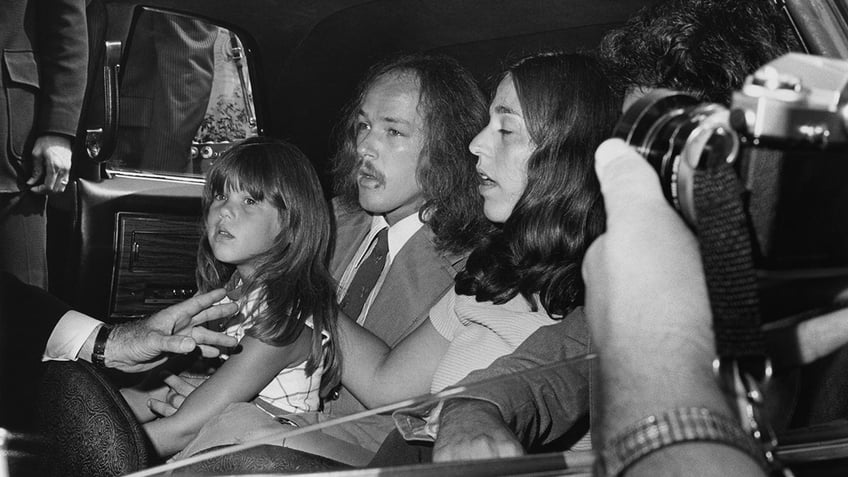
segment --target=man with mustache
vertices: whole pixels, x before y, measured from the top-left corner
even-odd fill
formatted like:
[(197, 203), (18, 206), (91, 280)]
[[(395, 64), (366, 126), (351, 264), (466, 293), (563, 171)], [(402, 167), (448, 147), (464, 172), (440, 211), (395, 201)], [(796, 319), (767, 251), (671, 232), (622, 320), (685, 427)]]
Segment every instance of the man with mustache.
[(0, 245), (0, 270), (8, 271), (27, 283), (46, 289), (48, 282), (46, 250), (47, 246), (46, 203), (48, 196), (63, 193), (69, 181), (73, 141), (76, 135), (86, 85), (88, 56), (88, 41), (84, 0), (52, 0), (48, 2), (15, 0), (4, 4), (0, 22), (0, 60), (2, 67), (0, 74)]
[[(486, 102), (473, 78), (453, 59), (439, 55), (415, 54), (393, 58), (373, 66), (362, 80), (337, 129), (337, 152), (334, 158), (336, 238), (331, 270), (339, 285), (339, 298), (343, 311), (392, 347), (398, 343), (427, 318), (429, 310), (453, 286), (455, 273), (462, 268), (468, 250), (485, 237), (490, 225), (482, 214), (481, 199), (476, 189), (475, 158), (468, 152), (468, 143), (486, 123)], [(381, 230), (388, 246), (385, 262), (372, 289), (357, 289), (356, 274), (373, 250), (381, 247)], [(372, 421), (361, 423), (361, 435), (354, 436), (356, 443), (374, 452), (393, 427), (392, 419), (377, 415)], [(340, 387), (336, 399), (328, 401), (321, 419), (354, 413), (366, 409), (345, 389)]]

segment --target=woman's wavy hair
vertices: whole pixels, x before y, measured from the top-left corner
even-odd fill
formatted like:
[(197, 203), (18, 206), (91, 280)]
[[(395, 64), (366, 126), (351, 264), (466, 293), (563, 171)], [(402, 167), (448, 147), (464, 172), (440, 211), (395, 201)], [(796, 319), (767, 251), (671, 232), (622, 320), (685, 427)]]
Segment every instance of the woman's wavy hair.
[(804, 51), (786, 17), (773, 2), (754, 0), (666, 0), (640, 10), (622, 27), (612, 31), (604, 37), (599, 48), (600, 56), (606, 60), (614, 85), (624, 92), (635, 87), (664, 88), (686, 91), (696, 95), (702, 100), (729, 105), (732, 91), (739, 89), (748, 75), (767, 62), (789, 51)]
[[(337, 307), (335, 283), (328, 270), (331, 224), (329, 209), (316, 173), (309, 159), (296, 147), (283, 141), (265, 137), (252, 137), (236, 143), (220, 155), (208, 173), (202, 196), (203, 217), (196, 278), (199, 290), (204, 292), (227, 285), (235, 271), (235, 266), (215, 259), (208, 239), (205, 220), (216, 195), (235, 190), (247, 192), (256, 200), (266, 200), (277, 209), (282, 227), (271, 248), (262, 255), (252, 277), (243, 277), (243, 297), (255, 291), (259, 295), (251, 310), (245, 310), (246, 315), (252, 317), (254, 324), (246, 333), (270, 345), (281, 346), (293, 343), (302, 332), (308, 319), (312, 319), (312, 341), (306, 369), (309, 374), (324, 363), (325, 368), (323, 389), (335, 385), (338, 379), (340, 357), (335, 348)], [(324, 346), (322, 332), (329, 334), (331, 339)]]
[(390, 58), (371, 67), (358, 86), (355, 94), (344, 110), (341, 120), (335, 129), (336, 151), (334, 158), (334, 191), (346, 208), (359, 209), (356, 175), (361, 163), (357, 150), (356, 126), (358, 113), (371, 85), (378, 79), (389, 74), (410, 74), (415, 76), (420, 88), (420, 106), (424, 122), (425, 143), (417, 171), (417, 179), (422, 188), (424, 203), (418, 215), (434, 230), (437, 248), (460, 253), (472, 249), (490, 230), (491, 226), (482, 213), (482, 198), (477, 192), (476, 158), (469, 152), (468, 146), (473, 138), (486, 124), (487, 111), (485, 98), (471, 74), (455, 60), (445, 55), (424, 53), (415, 53)]
[(609, 136), (620, 111), (620, 98), (614, 94), (597, 60), (583, 54), (540, 53), (519, 60), (506, 70), (501, 78), (512, 77), (531, 139), (536, 148), (528, 160), (526, 188), (503, 227), (471, 253), (465, 270), (456, 277), (456, 292), (476, 296), (477, 300), (502, 304), (520, 294), (537, 310), (536, 294), (549, 316), (565, 315), (583, 302), (584, 288), (581, 276), (581, 263), (588, 245), (604, 230), (605, 218), (600, 188), (592, 166), (595, 148)]

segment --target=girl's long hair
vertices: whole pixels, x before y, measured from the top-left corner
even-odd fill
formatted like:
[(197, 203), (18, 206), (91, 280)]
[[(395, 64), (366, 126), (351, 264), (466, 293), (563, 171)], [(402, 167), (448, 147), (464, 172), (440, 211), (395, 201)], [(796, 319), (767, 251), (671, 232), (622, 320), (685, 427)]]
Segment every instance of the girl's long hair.
[(593, 170), (593, 155), (596, 148), (609, 135), (619, 114), (620, 100), (609, 85), (598, 62), (594, 58), (580, 54), (542, 53), (522, 59), (508, 68), (501, 78), (509, 75), (513, 80), (529, 133), (536, 148), (527, 163), (527, 187), (504, 225), (471, 253), (465, 270), (456, 277), (456, 292), (476, 296), (478, 301), (492, 301), (497, 304), (505, 303), (520, 293), (536, 309), (536, 293), (545, 309), (550, 315), (565, 315), (583, 302), (584, 288), (581, 277), (581, 263), (587, 247), (604, 229), (605, 218), (599, 184)]
[[(325, 371), (322, 387), (333, 386), (337, 382), (340, 359), (335, 347), (337, 306), (335, 284), (328, 270), (331, 229), (331, 217), (317, 175), (308, 158), (296, 147), (283, 141), (265, 137), (253, 137), (234, 144), (217, 159), (208, 173), (202, 199), (204, 220), (216, 195), (233, 190), (248, 192), (255, 200), (266, 200), (278, 210), (282, 227), (271, 248), (260, 257), (258, 266), (252, 277), (244, 277), (243, 296), (258, 292), (258, 299), (247, 313), (255, 323), (246, 333), (270, 345), (281, 346), (293, 343), (303, 330), (307, 319), (311, 317), (313, 326), (311, 349), (305, 368), (310, 374), (323, 363)], [(206, 232), (206, 221), (202, 220), (203, 230), (198, 252), (197, 283), (201, 292), (225, 286), (235, 272), (235, 266), (218, 261), (214, 256)], [(322, 342), (322, 331), (331, 337), (326, 347)]]

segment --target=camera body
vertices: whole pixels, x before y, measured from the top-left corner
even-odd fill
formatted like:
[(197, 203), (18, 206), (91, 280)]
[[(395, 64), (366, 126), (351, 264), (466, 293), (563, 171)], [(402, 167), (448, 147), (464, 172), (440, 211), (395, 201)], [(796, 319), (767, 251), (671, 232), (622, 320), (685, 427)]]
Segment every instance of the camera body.
[(763, 277), (806, 278), (848, 277), (848, 146), (848, 62), (792, 52), (765, 65), (749, 76), (741, 90), (734, 92), (731, 107), (700, 102), (690, 94), (656, 89), (628, 107), (613, 133), (635, 147), (657, 171), (665, 196), (690, 225), (696, 228), (697, 218), (693, 202), (694, 171), (720, 160), (733, 164), (745, 189), (745, 207), (752, 227), (756, 266)]

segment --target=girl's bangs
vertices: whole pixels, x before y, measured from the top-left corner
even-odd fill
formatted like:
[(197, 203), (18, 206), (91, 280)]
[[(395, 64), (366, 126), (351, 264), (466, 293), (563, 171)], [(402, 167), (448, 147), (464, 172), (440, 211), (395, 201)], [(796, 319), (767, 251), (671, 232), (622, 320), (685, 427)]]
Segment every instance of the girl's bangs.
[(277, 191), (277, 186), (272, 178), (276, 176), (270, 169), (275, 165), (256, 156), (251, 157), (242, 154), (230, 156), (226, 159), (209, 179), (212, 190), (216, 193), (221, 193), (231, 190), (248, 192), (255, 200), (264, 200), (266, 195), (273, 197)]

